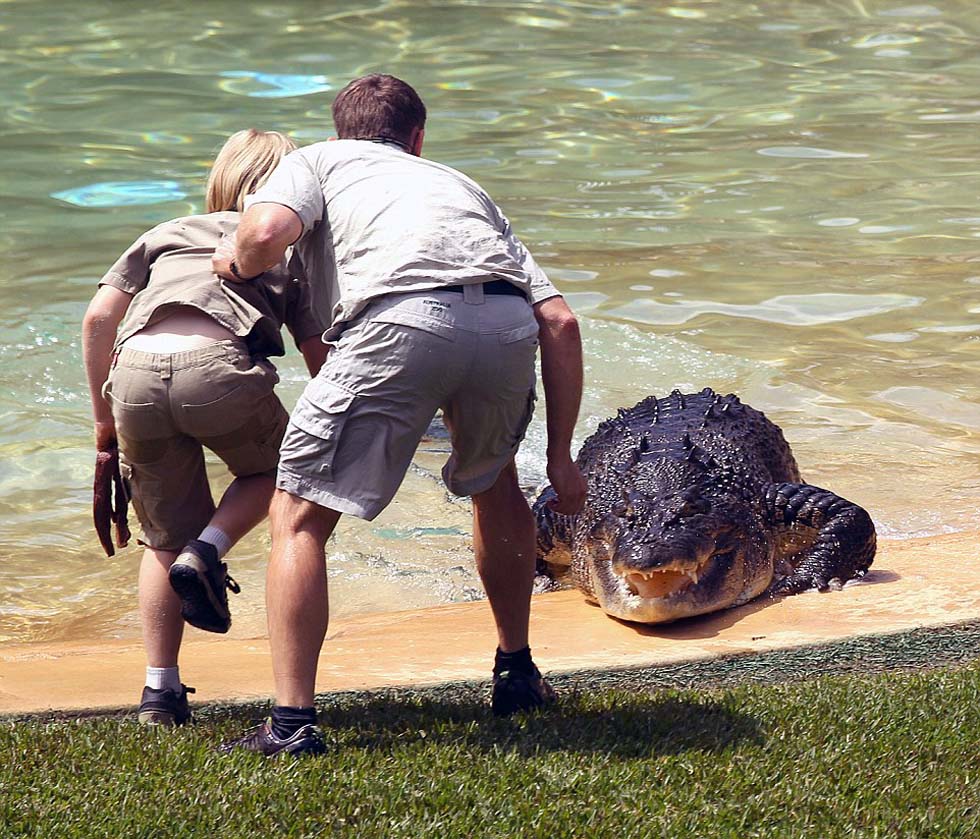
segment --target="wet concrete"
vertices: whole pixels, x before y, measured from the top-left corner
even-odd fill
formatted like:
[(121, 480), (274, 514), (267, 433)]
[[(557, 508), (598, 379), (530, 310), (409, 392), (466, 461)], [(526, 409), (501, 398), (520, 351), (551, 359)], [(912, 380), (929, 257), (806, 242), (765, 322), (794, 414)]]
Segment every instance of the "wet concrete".
[[(850, 638), (956, 624), (980, 619), (980, 533), (957, 533), (911, 540), (883, 542), (868, 577), (837, 592), (811, 592), (778, 600), (761, 599), (734, 610), (662, 626), (638, 626), (611, 619), (573, 590), (535, 596), (532, 607), (532, 646), (541, 670), (557, 674), (623, 668), (647, 668), (833, 643)], [(369, 690), (488, 679), (495, 639), (488, 603), (476, 602), (406, 612), (360, 615), (333, 622), (321, 657), (317, 688), (321, 691)], [(142, 683), (144, 660), (139, 642), (79, 642), (0, 646), (0, 714), (126, 707), (136, 703)], [(251, 626), (233, 627), (228, 637), (217, 637), (189, 629), (181, 659), (182, 679), (197, 688), (196, 701), (207, 702), (269, 698), (273, 688), (268, 644)]]

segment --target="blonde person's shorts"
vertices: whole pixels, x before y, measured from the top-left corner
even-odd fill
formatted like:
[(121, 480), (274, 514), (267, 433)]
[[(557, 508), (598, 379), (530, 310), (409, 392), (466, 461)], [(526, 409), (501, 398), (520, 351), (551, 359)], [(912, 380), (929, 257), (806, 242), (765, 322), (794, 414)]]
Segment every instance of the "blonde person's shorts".
[(387, 506), (402, 482), (420, 440), (440, 407), (451, 436), (452, 453), (442, 472), (447, 487), (456, 495), (473, 495), (489, 489), (516, 452), (532, 416), (535, 397), (535, 362), (538, 329), (532, 308), (523, 296), (485, 295), (481, 286), (468, 286), (465, 293), (441, 290), (388, 295), (375, 301), (341, 333), (318, 376), (310, 382), (293, 411), (282, 445), (277, 485), (280, 489), (325, 507), (371, 520)]
[(122, 348), (103, 389), (113, 411), (121, 457), (121, 469), (131, 488), (134, 508), (143, 530), (141, 543), (162, 550), (179, 550), (206, 526), (215, 509), (205, 469), (204, 446), (219, 456), (235, 476), (274, 475), (278, 460), (278, 448), (289, 416), (273, 391), (279, 378), (272, 364), (263, 359), (252, 359), (243, 343), (227, 339), (192, 351), (164, 355)]

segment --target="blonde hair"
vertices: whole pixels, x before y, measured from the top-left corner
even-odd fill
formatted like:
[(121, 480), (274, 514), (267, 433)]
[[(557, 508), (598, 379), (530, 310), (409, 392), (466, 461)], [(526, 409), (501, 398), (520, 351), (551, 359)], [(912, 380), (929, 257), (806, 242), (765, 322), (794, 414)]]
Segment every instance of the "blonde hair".
[(291, 139), (278, 132), (247, 129), (235, 133), (225, 142), (215, 159), (207, 184), (206, 193), (206, 213), (227, 210), (243, 211), (245, 197), (259, 188), (272, 172), (282, 157), (298, 147)]

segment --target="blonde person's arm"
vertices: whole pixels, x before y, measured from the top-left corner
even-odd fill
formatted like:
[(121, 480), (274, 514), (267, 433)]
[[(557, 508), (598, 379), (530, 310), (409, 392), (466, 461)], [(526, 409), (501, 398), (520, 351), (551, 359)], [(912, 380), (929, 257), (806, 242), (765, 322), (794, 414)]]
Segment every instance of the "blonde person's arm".
[(320, 335), (316, 335), (305, 340), (299, 344), (299, 349), (303, 356), (311, 378), (316, 376), (326, 359), (329, 349), (328, 345), (323, 342)]
[(96, 448), (100, 451), (104, 451), (116, 442), (115, 426), (110, 406), (102, 394), (102, 388), (109, 375), (112, 352), (118, 328), (134, 296), (110, 285), (102, 285), (95, 294), (86, 311), (82, 326), (82, 349), (93, 412)]
[(577, 320), (561, 296), (555, 296), (536, 304), (533, 308), (539, 327), (539, 341), (541, 352), (541, 369), (545, 395), (547, 434), (547, 474), (558, 497), (551, 502), (551, 507), (559, 513), (574, 514), (580, 511), (586, 500), (586, 482), (571, 456), (571, 442), (580, 406), (583, 383), (583, 368), (581, 339)]
[(288, 247), (296, 241), (303, 232), (303, 224), (298, 215), (292, 210), (279, 203), (256, 203), (247, 209), (234, 236), (223, 239), (216, 249), (212, 259), (212, 270), (220, 277), (235, 282), (247, 281), (256, 277), (282, 260)]

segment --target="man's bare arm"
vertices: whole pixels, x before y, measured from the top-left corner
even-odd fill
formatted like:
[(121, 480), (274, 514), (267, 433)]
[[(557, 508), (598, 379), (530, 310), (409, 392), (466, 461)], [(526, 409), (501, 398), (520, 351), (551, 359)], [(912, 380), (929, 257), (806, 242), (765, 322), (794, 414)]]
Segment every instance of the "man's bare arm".
[(87, 308), (82, 325), (82, 347), (93, 412), (96, 446), (99, 451), (104, 451), (116, 442), (115, 427), (110, 405), (102, 395), (102, 388), (109, 375), (112, 352), (119, 324), (123, 320), (133, 295), (109, 285), (103, 285), (98, 290)]
[(549, 298), (534, 306), (534, 313), (539, 325), (539, 340), (541, 351), (541, 367), (546, 406), (548, 477), (558, 497), (551, 505), (558, 513), (573, 514), (580, 511), (585, 501), (586, 482), (571, 456), (571, 442), (580, 406), (583, 382), (582, 344), (577, 320), (561, 296)]
[[(234, 238), (222, 240), (212, 258), (212, 271), (222, 278), (237, 282), (253, 278), (277, 264), (283, 257), (288, 246), (295, 242), (303, 232), (303, 225), (298, 215), (290, 208), (275, 203), (258, 203), (246, 210)], [(233, 260), (237, 269), (237, 275), (230, 269)]]

